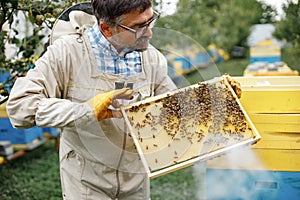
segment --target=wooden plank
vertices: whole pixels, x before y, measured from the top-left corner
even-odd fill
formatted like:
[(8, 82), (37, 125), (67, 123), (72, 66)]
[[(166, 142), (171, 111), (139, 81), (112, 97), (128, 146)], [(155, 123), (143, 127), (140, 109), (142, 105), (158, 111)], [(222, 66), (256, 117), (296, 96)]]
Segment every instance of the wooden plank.
[(17, 151), (8, 157), (0, 157), (0, 165), (3, 164), (4, 164), (13, 160), (24, 155), (26, 152), (25, 150), (19, 150)]
[(279, 113), (275, 114), (266, 114), (248, 113), (248, 114), (255, 126), (261, 133), (264, 132), (273, 132), (292, 133), (300, 133), (300, 114), (283, 114)]
[(275, 76), (273, 77), (266, 76), (262, 77), (233, 77), (234, 80), (238, 81), (241, 85), (243, 93), (240, 101), (248, 113), (272, 113), (276, 114), (281, 113), (296, 113), (300, 114), (300, 106), (299, 102), (300, 98), (300, 77), (298, 76), (293, 77), (283, 76)]
[(260, 132), (261, 136), (262, 137), (260, 141), (254, 145), (253, 144), (253, 148), (258, 149), (256, 148), (271, 149), (276, 149), (295, 150), (300, 150), (300, 133), (290, 133), (270, 132)]
[(26, 144), (13, 144), (13, 148), (17, 150), (32, 150), (38, 147), (43, 144), (47, 141), (46, 138), (41, 138), (43, 139), (36, 139), (30, 143)]
[(248, 77), (240, 76), (236, 76), (231, 78), (237, 81), (241, 84), (242, 88), (247, 90), (252, 87), (259, 86), (264, 87), (269, 89), (275, 87), (273, 86), (285, 87), (289, 88), (291, 86), (295, 87), (300, 87), (300, 76), (273, 76), (271, 77), (267, 76), (261, 77), (263, 76), (257, 77)]
[(240, 100), (245, 110), (249, 113), (300, 113), (300, 102), (299, 104), (300, 96), (300, 89), (298, 90), (288, 90), (288, 88), (285, 89), (287, 90), (277, 90), (273, 91), (269, 90), (261, 90), (251, 91), (243, 90), (242, 96)]

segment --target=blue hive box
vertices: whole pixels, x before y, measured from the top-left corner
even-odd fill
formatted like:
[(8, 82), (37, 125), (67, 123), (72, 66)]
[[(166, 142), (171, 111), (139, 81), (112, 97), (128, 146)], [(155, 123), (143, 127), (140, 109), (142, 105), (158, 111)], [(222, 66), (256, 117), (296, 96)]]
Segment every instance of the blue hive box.
[(60, 135), (60, 129), (56, 128), (43, 128), (43, 132), (46, 133), (50, 134), (52, 137), (59, 137)]
[(0, 118), (0, 140), (10, 141), (13, 144), (27, 144), (32, 142), (33, 140), (38, 139), (44, 139), (43, 133), (43, 129), (39, 127), (34, 127), (27, 129), (17, 129), (13, 127), (8, 118)]
[(289, 200), (300, 200), (300, 172), (287, 172), (279, 171), (257, 170), (237, 170), (215, 169), (207, 169), (206, 173), (206, 177), (207, 199), (220, 200)]

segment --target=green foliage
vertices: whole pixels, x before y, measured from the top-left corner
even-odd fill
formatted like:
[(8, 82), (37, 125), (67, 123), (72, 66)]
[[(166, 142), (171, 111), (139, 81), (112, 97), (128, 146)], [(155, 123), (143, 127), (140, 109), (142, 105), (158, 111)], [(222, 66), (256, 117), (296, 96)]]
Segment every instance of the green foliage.
[(293, 3), (291, 0), (287, 5), (283, 6), (283, 9), (285, 13), (285, 16), (283, 20), (279, 21), (276, 25), (276, 30), (274, 34), (274, 36), (281, 40), (285, 40), (290, 43), (297, 48), (300, 48), (300, 1), (296, 2), (298, 3)]
[(278, 17), (278, 13), (275, 6), (264, 4), (262, 6), (263, 11), (262, 18), (260, 20), (261, 23), (274, 23), (276, 20), (277, 15)]
[(221, 5), (220, 11), (217, 17), (215, 24), (217, 28), (215, 40), (216, 44), (224, 49), (228, 52), (230, 52), (234, 46), (246, 46), (247, 39), (251, 31), (250, 27), (255, 24), (259, 23), (263, 12), (261, 4), (253, 0), (242, 0), (244, 1), (236, 0), (232, 0), (228, 3)]
[(199, 189), (199, 184), (197, 178), (196, 170), (193, 170), (193, 167), (189, 167), (178, 171), (176, 171), (166, 175), (151, 180), (151, 199), (154, 200), (187, 200), (185, 199), (193, 200), (200, 199), (198, 198), (197, 197), (197, 192)]
[(287, 45), (286, 46), (282, 51), (282, 60), (284, 60), (292, 69), (300, 71), (299, 56), (300, 58), (300, 2), (299, 0), (296, 4), (292, 1), (288, 1), (288, 4), (284, 5), (283, 9), (285, 13), (285, 17), (280, 21), (276, 23), (276, 29), (273, 35), (277, 38), (281, 40), (286, 41)]
[(300, 64), (299, 60), (300, 56), (300, 47), (296, 47), (290, 46), (291, 47), (286, 47), (282, 49), (282, 60), (286, 62), (289, 67), (294, 70), (297, 70), (300, 74)]
[[(67, 0), (63, 1), (57, 0), (38, 0), (34, 1), (22, 0), (19, 1), (15, 0), (7, 0), (1, 1), (0, 24), (0, 44), (1, 48), (0, 53), (0, 72), (9, 72), (18, 76), (24, 75), (30, 68), (34, 67), (34, 62), (43, 52), (45, 48), (44, 46), (48, 39), (49, 31), (52, 27), (56, 19), (64, 9), (68, 8), (74, 3), (82, 1), (72, 0)], [(12, 44), (17, 48), (17, 52), (13, 57), (7, 58), (5, 54), (5, 50), (6, 44)], [(7, 90), (0, 83), (0, 95), (7, 94)], [(10, 30), (10, 33), (2, 29), (5, 23), (7, 23)], [(24, 15), (24, 21), (20, 21), (20, 16)], [(20, 32), (20, 27), (25, 30), (24, 34)]]
[(207, 1), (197, 0), (192, 1), (186, 0), (180, 0), (177, 5), (177, 11), (174, 15), (161, 19), (158, 25), (160, 26), (178, 31), (190, 37), (191, 37), (203, 46), (208, 46), (212, 42), (213, 38), (214, 26), (213, 24), (215, 20), (216, 13), (218, 12), (221, 2), (219, 1), (215, 1), (211, 0)]
[(215, 43), (220, 48), (231, 51), (234, 46), (245, 46), (246, 40), (251, 30), (251, 26), (258, 23), (265, 22), (265, 23), (272, 22), (276, 13), (274, 8), (265, 5), (255, 0), (227, 0), (223, 1), (213, 0), (179, 0), (177, 7), (177, 11), (174, 15), (165, 17), (159, 22), (159, 26), (176, 30), (195, 39), (200, 44), (205, 47), (210, 44)]

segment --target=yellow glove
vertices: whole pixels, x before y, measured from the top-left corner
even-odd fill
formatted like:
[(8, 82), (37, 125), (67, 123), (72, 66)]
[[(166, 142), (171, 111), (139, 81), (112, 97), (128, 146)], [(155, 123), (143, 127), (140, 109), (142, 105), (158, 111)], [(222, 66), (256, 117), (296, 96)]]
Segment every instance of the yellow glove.
[(240, 97), (241, 99), (242, 91), (241, 86), (239, 82), (235, 80), (234, 80), (230, 77), (231, 76), (227, 74), (223, 75), (227, 78), (226, 79), (231, 86), (234, 91), (239, 99)]
[(122, 115), (120, 111), (113, 110), (109, 109), (109, 106), (112, 105), (115, 107), (119, 107), (120, 105), (117, 100), (118, 99), (124, 99), (129, 100), (133, 98), (132, 93), (133, 95), (133, 91), (127, 88), (122, 88), (124, 89), (114, 90), (96, 95), (95, 97), (91, 99), (87, 102), (91, 107), (94, 111), (94, 115), (95, 115), (98, 121), (105, 119), (114, 117), (118, 118), (122, 117)]

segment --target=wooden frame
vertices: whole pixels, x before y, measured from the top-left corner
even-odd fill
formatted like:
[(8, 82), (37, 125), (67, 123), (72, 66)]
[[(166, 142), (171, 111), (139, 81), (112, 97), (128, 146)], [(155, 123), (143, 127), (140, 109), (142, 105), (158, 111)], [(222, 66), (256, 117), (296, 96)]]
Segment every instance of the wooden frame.
[(149, 178), (154, 178), (191, 165), (197, 162), (207, 160), (242, 146), (254, 144), (260, 139), (260, 136), (225, 77), (219, 77), (214, 79), (174, 91), (146, 99), (121, 108), (125, 121)]

